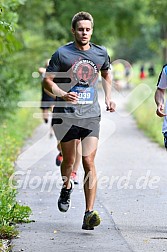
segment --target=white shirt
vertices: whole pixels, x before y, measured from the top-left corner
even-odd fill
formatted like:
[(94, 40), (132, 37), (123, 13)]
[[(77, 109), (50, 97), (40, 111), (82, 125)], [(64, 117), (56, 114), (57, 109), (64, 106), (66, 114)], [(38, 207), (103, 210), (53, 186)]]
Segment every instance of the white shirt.
[(165, 65), (162, 70), (159, 77), (158, 81), (157, 86), (162, 89), (167, 89), (167, 65)]
[[(162, 89), (167, 89), (167, 65), (163, 66), (163, 68), (161, 72), (158, 80), (157, 87), (161, 88)], [(167, 116), (165, 116), (164, 119), (162, 127), (162, 131), (163, 133), (167, 132)], [(167, 115), (167, 102), (166, 100), (165, 108), (165, 112)]]

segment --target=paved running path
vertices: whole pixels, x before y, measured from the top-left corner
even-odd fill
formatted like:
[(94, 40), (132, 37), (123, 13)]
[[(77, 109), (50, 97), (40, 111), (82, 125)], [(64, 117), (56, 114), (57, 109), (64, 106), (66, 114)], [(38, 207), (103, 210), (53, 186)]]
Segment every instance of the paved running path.
[(26, 204), (30, 206), (33, 212), (32, 218), (35, 222), (19, 225), (20, 237), (12, 241), (13, 248), (13, 252), (23, 251), (30, 252), (34, 252), (38, 251), (42, 252), (87, 251), (140, 252), (154, 252), (167, 251), (167, 189), (166, 185), (167, 177), (166, 167), (167, 161), (167, 156), (165, 150), (159, 147), (146, 138), (143, 133), (138, 130), (132, 116), (125, 113), (123, 100), (117, 97), (117, 113), (112, 114), (105, 112), (105, 108), (101, 100), (102, 110), (101, 136), (96, 159), (96, 163), (98, 178), (98, 189), (95, 207), (99, 212), (102, 218), (102, 224), (93, 231), (85, 231), (81, 229), (82, 222), (84, 211), (84, 197), (82, 187), (82, 180), (83, 176), (82, 167), (79, 170), (79, 182), (71, 196), (72, 202), (71, 210), (64, 214), (58, 211), (57, 206), (57, 201), (60, 189), (60, 177), (59, 168), (55, 166), (55, 156), (57, 155), (56, 144), (56, 138), (49, 138), (48, 126), (42, 125), (36, 130), (33, 136), (27, 143), (23, 150), (22, 158), (17, 163), (17, 177), (20, 184), (18, 199), (22, 204)]

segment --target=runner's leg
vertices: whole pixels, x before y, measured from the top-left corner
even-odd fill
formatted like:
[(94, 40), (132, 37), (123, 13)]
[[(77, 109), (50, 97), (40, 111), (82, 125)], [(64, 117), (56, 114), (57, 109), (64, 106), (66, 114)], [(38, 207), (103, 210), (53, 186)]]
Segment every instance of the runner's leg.
[(75, 162), (73, 166), (73, 172), (77, 173), (80, 163), (81, 159), (81, 155), (80, 151), (77, 150), (81, 147), (80, 144), (81, 144), (80, 140), (75, 140), (77, 141), (76, 144), (76, 155)]
[(45, 123), (48, 123), (49, 114), (48, 113), (48, 108), (43, 108), (42, 111), (43, 117), (43, 121), (44, 119)]
[(78, 184), (78, 177), (77, 175), (81, 160), (82, 155), (81, 150), (81, 141), (79, 140), (77, 140), (76, 145), (76, 154), (75, 161), (73, 166), (73, 170), (71, 174), (71, 178), (74, 182), (74, 184)]
[(97, 146), (98, 142), (98, 138), (94, 137), (86, 137), (82, 142), (82, 151), (83, 155), (82, 160), (85, 173), (84, 180), (84, 189), (86, 205), (86, 211), (92, 211), (93, 209), (96, 195), (97, 183), (96, 171), (95, 167), (94, 160), (96, 153)]
[(63, 160), (61, 166), (61, 174), (64, 179), (64, 186), (68, 189), (70, 189), (70, 179), (71, 173), (73, 169), (74, 161), (75, 163), (76, 149), (76, 144), (77, 140), (73, 139), (75, 140), (73, 140), (66, 142), (61, 142), (61, 147), (63, 158)]

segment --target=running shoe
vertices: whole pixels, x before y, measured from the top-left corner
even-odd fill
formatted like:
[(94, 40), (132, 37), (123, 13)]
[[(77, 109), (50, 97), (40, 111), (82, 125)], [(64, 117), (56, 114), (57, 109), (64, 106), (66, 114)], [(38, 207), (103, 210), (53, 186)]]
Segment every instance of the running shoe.
[(67, 189), (63, 187), (61, 190), (60, 195), (58, 201), (58, 208), (61, 212), (65, 212), (70, 208), (71, 202), (71, 201), (70, 197), (74, 187), (74, 182), (71, 180), (70, 179), (71, 187), (70, 189)]
[(97, 211), (89, 211), (85, 212), (85, 213), (83, 221), (82, 229), (87, 230), (94, 230), (94, 227), (99, 225), (101, 221), (100, 217)]
[(77, 173), (73, 171), (71, 174), (71, 179), (73, 180), (74, 184), (79, 184), (79, 182), (77, 180)]
[(61, 153), (59, 153), (56, 158), (56, 165), (59, 166), (60, 166), (63, 160), (63, 157)]
[(167, 148), (167, 132), (165, 132), (164, 135), (164, 143), (166, 150)]

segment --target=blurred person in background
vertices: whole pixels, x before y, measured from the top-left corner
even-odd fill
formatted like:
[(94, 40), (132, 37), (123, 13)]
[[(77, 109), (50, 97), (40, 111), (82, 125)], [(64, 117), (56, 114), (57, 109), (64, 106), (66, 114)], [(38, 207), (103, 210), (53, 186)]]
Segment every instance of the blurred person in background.
[(164, 118), (162, 128), (162, 133), (164, 137), (164, 145), (167, 150), (167, 100), (165, 103), (165, 92), (167, 88), (167, 65), (164, 65), (162, 68), (161, 72), (158, 79), (157, 88), (155, 92), (155, 102), (157, 106), (156, 113), (159, 117), (163, 117)]

